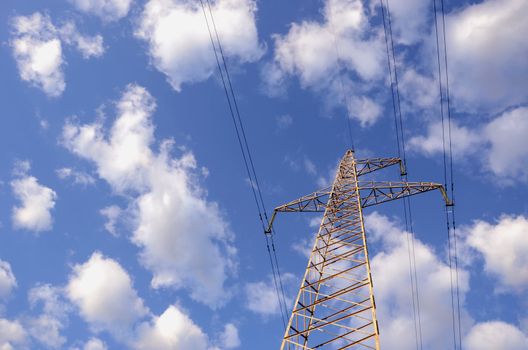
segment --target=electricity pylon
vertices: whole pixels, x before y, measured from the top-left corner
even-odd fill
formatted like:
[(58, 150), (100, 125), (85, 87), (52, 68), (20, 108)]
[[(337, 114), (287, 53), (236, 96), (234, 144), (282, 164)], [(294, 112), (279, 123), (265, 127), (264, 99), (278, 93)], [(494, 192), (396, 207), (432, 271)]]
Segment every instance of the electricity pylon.
[(400, 158), (379, 158), (356, 160), (352, 150), (348, 150), (339, 164), (333, 185), (275, 208), (273, 215), (266, 233), (271, 234), (272, 225), (277, 212), (325, 212), (312, 251), (288, 324), (280, 350), (318, 349), (322, 348), (335, 349), (379, 349), (379, 332), (368, 251), (363, 218), (362, 209), (371, 206), (436, 189), (440, 190), (447, 205), (451, 205), (444, 188), (441, 184), (426, 182), (401, 182), (359, 181), (360, 176), (394, 165), (399, 165), (401, 174), (405, 176), (405, 170)]

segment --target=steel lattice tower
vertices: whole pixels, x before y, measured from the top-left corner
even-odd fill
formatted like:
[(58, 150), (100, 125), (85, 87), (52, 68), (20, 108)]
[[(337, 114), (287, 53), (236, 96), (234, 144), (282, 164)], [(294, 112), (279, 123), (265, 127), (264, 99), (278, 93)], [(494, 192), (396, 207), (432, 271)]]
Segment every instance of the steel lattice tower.
[(379, 158), (359, 160), (355, 159), (354, 152), (350, 150), (345, 154), (338, 167), (334, 182), (331, 186), (275, 208), (267, 233), (271, 235), (271, 228), (277, 212), (325, 212), (323, 217), (281, 346), (281, 350), (320, 349), (324, 348), (333, 349), (379, 349), (379, 331), (370, 265), (362, 211), (363, 208), (428, 191), (439, 189), (448, 205), (451, 204), (442, 185), (429, 182), (394, 182), (358, 181), (361, 176), (392, 165), (399, 165), (401, 174), (405, 176), (405, 170), (400, 158)]

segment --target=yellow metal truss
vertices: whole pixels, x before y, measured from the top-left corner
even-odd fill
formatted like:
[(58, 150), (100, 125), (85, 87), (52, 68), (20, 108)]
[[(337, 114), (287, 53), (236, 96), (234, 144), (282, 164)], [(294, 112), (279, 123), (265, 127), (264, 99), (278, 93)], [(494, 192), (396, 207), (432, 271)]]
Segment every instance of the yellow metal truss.
[(358, 177), (392, 165), (399, 165), (401, 174), (406, 172), (399, 158), (379, 158), (360, 160), (355, 159), (354, 151), (348, 150), (340, 163), (332, 186), (315, 192), (275, 208), (267, 233), (271, 233), (272, 224), (278, 212), (324, 212), (324, 214), (288, 324), (280, 350), (319, 349), (323, 348), (336, 349), (379, 349), (379, 331), (370, 265), (362, 212), (362, 208), (437, 189), (440, 190), (447, 205), (451, 204), (442, 185), (429, 182), (394, 182), (360, 181)]

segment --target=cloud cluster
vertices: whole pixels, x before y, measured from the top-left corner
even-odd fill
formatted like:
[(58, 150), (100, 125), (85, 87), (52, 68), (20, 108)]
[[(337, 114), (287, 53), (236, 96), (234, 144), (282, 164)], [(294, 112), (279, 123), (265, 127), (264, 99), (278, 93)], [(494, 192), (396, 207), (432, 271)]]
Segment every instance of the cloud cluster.
[[(371, 263), (379, 323), (381, 328), (381, 346), (389, 344), (393, 350), (414, 348), (415, 338), (408, 333), (414, 328), (411, 304), (412, 300), (410, 288), (408, 245), (407, 240), (414, 241), (417, 274), (419, 284), (423, 346), (428, 349), (444, 349), (452, 346), (450, 279), (450, 272), (447, 263), (437, 256), (432, 248), (426, 245), (399, 228), (395, 222), (377, 212), (373, 212), (365, 217), (370, 242), (379, 246), (380, 251), (373, 256)], [(475, 323), (465, 307), (465, 298), (470, 290), (468, 270), (459, 269), (463, 344), (469, 350), (506, 348), (521, 349), (526, 347), (527, 335), (514, 325), (499, 321)], [(486, 230), (491, 227), (481, 223), (476, 224), (468, 240), (476, 247), (487, 246), (488, 250), (483, 250), (486, 260), (495, 258), (490, 264), (496, 262), (496, 254), (490, 253), (491, 245), (499, 251), (511, 249), (511, 242), (524, 230), (528, 220), (522, 219), (512, 222), (512, 218), (504, 218), (498, 226), (502, 232)], [(521, 244), (522, 248), (513, 251), (514, 257), (507, 262), (500, 262), (497, 273), (506, 276), (526, 270), (523, 266), (517, 268), (512, 266), (528, 252), (528, 246)], [(480, 244), (484, 233), (490, 243)]]
[(500, 292), (513, 291), (520, 292), (528, 290), (528, 243), (528, 218), (522, 215), (516, 216), (510, 216), (504, 215), (496, 223), (489, 223), (485, 221), (479, 220), (472, 225), (463, 229), (466, 245), (476, 251), (484, 260), (484, 268), (486, 272), (496, 278), (499, 283), (497, 289)]
[(16, 279), (12, 271), (11, 266), (7, 261), (0, 260), (0, 300), (1, 300), (9, 296), (11, 292), (17, 285)]
[[(451, 298), (450, 271), (448, 265), (438, 257), (432, 249), (403, 231), (392, 221), (376, 212), (366, 216), (366, 226), (372, 242), (381, 244), (381, 251), (372, 257), (371, 262), (379, 324), (382, 329), (381, 336), (381, 344), (390, 344), (392, 349), (406, 349), (413, 348), (415, 344), (414, 336), (409, 336), (409, 330), (414, 329), (413, 317), (411, 305), (412, 301), (410, 286), (408, 246), (407, 240), (414, 240), (417, 273), (419, 286), (423, 340), (423, 347), (429, 349), (443, 349), (448, 348), (452, 345), (451, 312)], [(469, 276), (467, 271), (459, 270), (463, 329), (471, 321), (464, 308), (464, 302), (465, 296), (469, 289)]]
[(104, 257), (96, 251), (87, 262), (74, 266), (72, 275), (66, 288), (68, 297), (78, 308), (82, 317), (96, 329), (108, 331), (122, 338), (136, 321), (147, 314), (148, 310), (133, 288), (131, 279), (127, 272), (114, 260)]
[(528, 92), (525, 87), (528, 80), (528, 66), (525, 59), (528, 55), (528, 44), (523, 34), (528, 31), (528, 23), (523, 15), (528, 9), (528, 2), (521, 0), (488, 0), (480, 3), (471, 5), (449, 14), (446, 18), (446, 37), (448, 45), (450, 80), (450, 86), (457, 106), (478, 111), (492, 110), (499, 111), (511, 106), (528, 102)]
[(239, 347), (241, 343), (238, 332), (238, 328), (233, 324), (228, 322), (225, 326), (223, 331), (220, 335), (220, 343), (222, 348), (225, 349), (233, 349)]
[[(311, 89), (317, 92), (323, 91), (328, 95), (328, 99), (340, 101), (347, 109), (350, 117), (355, 118), (364, 126), (373, 124), (381, 114), (381, 108), (366, 93), (372, 82), (377, 81), (383, 76), (384, 60), (383, 42), (377, 31), (372, 31), (369, 25), (369, 10), (358, 0), (327, 0), (323, 10), (324, 22), (308, 21), (292, 23), (287, 35), (274, 35), (274, 50), (273, 61), (262, 71), (268, 93), (273, 94), (280, 93), (286, 79), (290, 77), (297, 77), (302, 87)], [(354, 83), (350, 77), (361, 83)], [(352, 90), (352, 97), (347, 96)]]
[[(207, 349), (209, 342), (208, 338), (196, 324), (176, 305), (171, 305), (159, 316), (153, 316), (134, 288), (130, 275), (118, 262), (95, 251), (87, 261), (73, 267), (73, 272), (66, 287), (66, 294), (79, 311), (82, 318), (96, 331), (106, 331), (113, 335), (115, 339), (131, 348), (140, 350), (147, 349), (190, 349), (203, 350)], [(102, 347), (97, 340), (93, 340), (90, 346), (96, 349)], [(84, 348), (89, 348), (89, 342)]]
[(207, 337), (199, 327), (194, 324), (190, 318), (175, 306), (171, 305), (159, 317), (155, 317), (152, 321), (143, 323), (139, 326), (137, 331), (138, 339), (134, 347), (135, 349), (142, 350), (157, 349), (161, 350), (180, 349), (188, 349), (205, 350), (209, 347)]
[(464, 348), (470, 350), (488, 350), (503, 349), (520, 350), (528, 348), (528, 336), (524, 334), (517, 328), (504, 322), (498, 321), (480, 323), (471, 328), (471, 329), (464, 341)]
[(20, 204), (14, 207), (12, 214), (13, 226), (18, 229), (26, 229), (37, 233), (45, 231), (51, 230), (53, 221), (51, 211), (54, 208), (57, 197), (56, 192), (50, 188), (40, 184), (37, 178), (26, 173), (29, 171), (29, 162), (22, 162), (15, 170), (15, 178), (11, 183), (12, 190), (15, 198)]
[(104, 52), (102, 36), (98, 35), (93, 37), (81, 35), (77, 30), (73, 22), (69, 22), (61, 27), (56, 27), (52, 22), (49, 15), (38, 12), (28, 16), (17, 16), (11, 19), (12, 34), (11, 45), (14, 57), (16, 61), (21, 79), (40, 89), (49, 96), (57, 97), (62, 94), (66, 86), (63, 67), (65, 63), (63, 52), (63, 44), (74, 45), (80, 51), (84, 58), (97, 57), (101, 56)]
[[(454, 157), (463, 158), (478, 158), (476, 163), (481, 162), (482, 167), (493, 174), (501, 184), (509, 184), (528, 181), (528, 140), (525, 136), (528, 132), (528, 107), (519, 107), (504, 112), (490, 121), (471, 128), (459, 125), (455, 121), (452, 125), (451, 130)], [(428, 126), (426, 135), (413, 136), (409, 141), (410, 149), (430, 157), (436, 156), (442, 153), (443, 148), (441, 123), (433, 122)], [(448, 132), (447, 121), (444, 125), (446, 136)]]
[[(0, 349), (28, 349), (38, 345), (43, 348), (56, 349), (64, 348), (68, 341), (62, 333), (68, 325), (71, 312), (76, 310), (79, 315), (89, 326), (92, 332), (107, 332), (119, 343), (131, 349), (141, 350), (146, 349), (192, 349), (201, 350), (212, 349), (208, 336), (189, 317), (178, 305), (171, 305), (159, 316), (153, 315), (135, 289), (130, 274), (115, 260), (104, 256), (99, 252), (94, 252), (87, 261), (74, 265), (66, 286), (39, 285), (29, 290), (28, 299), (32, 312), (15, 320), (0, 318)], [(107, 346), (102, 340), (93, 337), (82, 345), (82, 350), (106, 350)], [(238, 334), (236, 328), (228, 327), (225, 338), (226, 349), (233, 348)], [(80, 350), (79, 346), (69, 348)]]
[(66, 337), (62, 336), (62, 332), (67, 326), (68, 322), (68, 318), (67, 314), (70, 310), (69, 303), (66, 301), (61, 289), (50, 285), (39, 285), (29, 290), (28, 297), (31, 309), (41, 308), (41, 313), (36, 316), (27, 317), (24, 321), (24, 326), (31, 337), (38, 343), (47, 348), (57, 349), (62, 348), (66, 341)]
[(170, 153), (173, 142), (169, 140), (161, 141), (159, 153), (151, 149), (155, 142), (152, 115), (155, 109), (154, 99), (143, 87), (129, 84), (117, 105), (118, 115), (110, 130), (106, 131), (101, 123), (81, 125), (70, 122), (63, 128), (63, 144), (72, 152), (96, 164), (98, 176), (110, 184), (114, 191), (130, 199), (130, 212), (135, 229), (131, 240), (141, 248), (140, 261), (153, 275), (151, 284), (155, 288), (163, 287), (184, 288), (190, 291), (191, 298), (216, 308), (226, 302), (230, 294), (223, 284), (235, 267), (234, 257), (236, 250), (231, 244), (232, 236), (222, 215), (218, 204), (207, 200), (205, 191), (198, 182), (196, 159), (191, 152), (185, 151), (180, 158), (173, 158)]
[[(245, 307), (250, 311), (265, 318), (273, 316), (278, 316), (281, 312), (280, 306), (276, 290), (274, 286), (274, 278), (270, 275), (267, 279), (262, 281), (250, 282), (245, 285), (245, 294), (246, 302)], [(295, 285), (297, 280), (293, 274), (289, 273), (285, 273), (281, 275), (286, 291), (285, 299), (286, 305), (291, 305), (293, 302), (294, 293), (292, 289), (299, 286)]]
[(72, 179), (73, 183), (85, 186), (89, 185), (93, 185), (96, 179), (89, 174), (85, 172), (77, 170), (72, 168), (65, 167), (56, 170), (57, 176), (61, 179)]
[(103, 21), (108, 22), (116, 21), (126, 16), (128, 13), (132, 4), (133, 0), (69, 0), (80, 11), (100, 17)]
[[(174, 90), (180, 91), (183, 83), (192, 83), (206, 80), (213, 74), (216, 64), (203, 12), (199, 2), (193, 2), (178, 0), (149, 0), (143, 10), (135, 33), (137, 37), (147, 42), (150, 59), (155, 68), (164, 74)], [(214, 18), (224, 52), (228, 59), (243, 63), (256, 61), (263, 55), (263, 49), (259, 43), (255, 15), (257, 8), (254, 0), (217, 0), (211, 5)]]
[(25, 348), (27, 334), (21, 324), (17, 321), (11, 321), (4, 318), (0, 318), (0, 349), (5, 350), (11, 350), (21, 348)]

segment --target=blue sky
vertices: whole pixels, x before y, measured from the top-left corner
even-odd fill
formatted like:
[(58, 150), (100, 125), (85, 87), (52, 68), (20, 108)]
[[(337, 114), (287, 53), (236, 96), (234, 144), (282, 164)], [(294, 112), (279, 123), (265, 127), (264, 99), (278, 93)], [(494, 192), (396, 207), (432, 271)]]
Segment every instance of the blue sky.
[[(43, 2), (3, 1), (0, 5), (0, 106), (0, 331), (0, 349), (278, 349), (284, 331), (273, 286), (265, 244), (199, 3), (175, 0), (56, 0)], [(397, 156), (387, 61), (379, 2), (354, 0), (288, 1), (217, 0), (212, 4), (263, 193), (268, 209), (327, 185), (339, 160), (349, 146), (346, 117), (350, 119), (357, 157)], [(521, 0), (445, 1), (455, 174), (463, 345), (465, 349), (528, 349), (528, 201), (528, 82), (527, 3)], [(443, 182), (442, 143), (432, 2), (394, 0), (390, 2), (410, 180)], [(415, 347), (402, 203), (393, 203), (365, 210), (382, 344), (387, 349), (407, 349)], [(447, 240), (443, 203), (438, 193), (429, 193), (412, 199), (424, 348), (451, 349), (452, 339)], [(275, 241), (288, 300), (294, 299), (306, 262), (306, 251), (314, 237), (316, 217), (305, 214), (284, 214), (277, 217)], [(398, 180), (398, 171), (390, 169), (381, 177)]]

